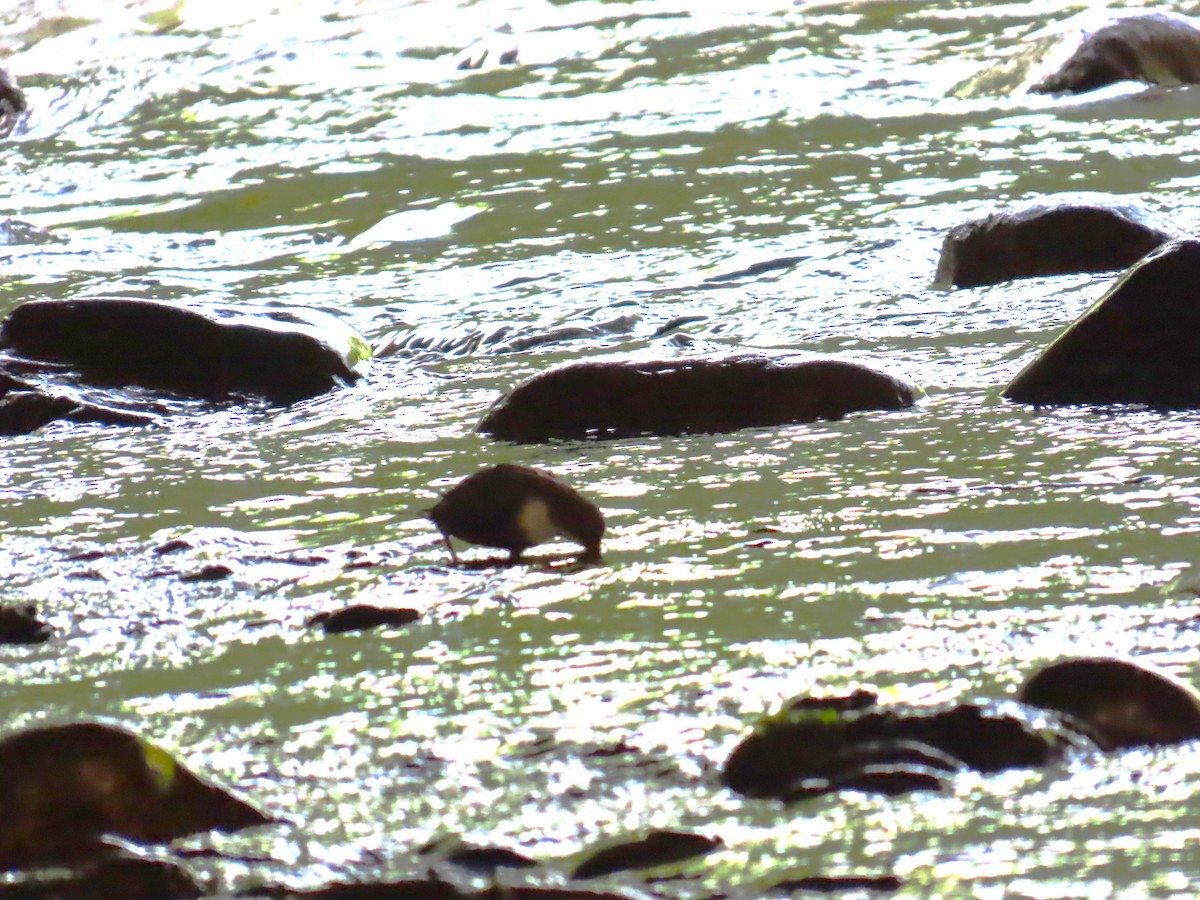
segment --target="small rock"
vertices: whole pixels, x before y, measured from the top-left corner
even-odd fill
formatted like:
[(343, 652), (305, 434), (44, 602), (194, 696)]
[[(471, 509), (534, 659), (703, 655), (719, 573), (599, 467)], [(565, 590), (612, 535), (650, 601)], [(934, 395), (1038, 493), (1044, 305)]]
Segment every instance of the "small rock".
[(798, 891), (809, 891), (827, 893), (846, 891), (896, 891), (903, 887), (903, 881), (895, 876), (808, 876), (781, 881), (772, 887), (771, 891), (790, 894)]
[(319, 613), (309, 618), (305, 624), (309, 627), (321, 626), (326, 634), (338, 634), (371, 629), (384, 626), (399, 627), (419, 620), (420, 614), (417, 610), (404, 608), (384, 608), (366, 604), (355, 604), (339, 610)]
[(1200, 408), (1200, 357), (1196, 352), (1194, 336), (1200, 332), (1200, 301), (1194, 286), (1200, 279), (1200, 240), (1184, 240), (1165, 245), (1133, 266), (1094, 304), (1019, 372), (1004, 390), (1004, 397), (1015, 402), (1042, 405), (1135, 403), (1161, 409)]
[(1200, 30), (1186, 17), (1162, 12), (1129, 13), (1113, 19), (1093, 31), (1084, 33), (1074, 40), (1078, 45), (1064, 63), (1031, 87), (1031, 92), (1078, 94), (1127, 80), (1164, 85), (1200, 83)]
[(648, 868), (683, 861), (709, 853), (723, 845), (723, 840), (695, 834), (656, 830), (643, 838), (607, 847), (594, 853), (576, 867), (572, 874), (572, 878), (593, 878), (622, 871)]
[(1031, 676), (1021, 688), (1017, 698), (1023, 703), (1068, 714), (1103, 748), (1110, 749), (1147, 745), (1169, 745), (1200, 738), (1200, 694), (1191, 686), (1146, 664), (1114, 658), (1081, 658), (1061, 661), (1046, 666)]
[(501, 440), (524, 442), (700, 433), (723, 433), (747, 428), (840, 418), (853, 411), (908, 408), (923, 394), (911, 383), (860, 364), (832, 358), (744, 356), (643, 361), (592, 361), (565, 365), (532, 377), (495, 404), (482, 420), (477, 430)]
[(53, 628), (47, 623), (39, 619), (34, 604), (0, 607), (0, 644), (38, 644), (46, 642), (53, 633)]
[(583, 545), (584, 559), (599, 560), (601, 553), (601, 542), (605, 528), (604, 518), (598, 507), (567, 484), (545, 471), (521, 465), (500, 464), (485, 468), (464, 479), (451, 488), (427, 514), (441, 533), (456, 564), (458, 560), (449, 538), (456, 537), (471, 543), (508, 550), (511, 564), (518, 562), (525, 550), (561, 534)]
[(937, 286), (967, 288), (1024, 278), (1088, 272), (1104, 272), (1124, 269), (1179, 234), (1140, 203), (1093, 195), (1066, 195), (1008, 208), (952, 228), (945, 236), (935, 280)]
[(25, 96), (12, 73), (0, 65), (0, 137), (9, 137), (26, 118), (28, 113), (28, 104)]

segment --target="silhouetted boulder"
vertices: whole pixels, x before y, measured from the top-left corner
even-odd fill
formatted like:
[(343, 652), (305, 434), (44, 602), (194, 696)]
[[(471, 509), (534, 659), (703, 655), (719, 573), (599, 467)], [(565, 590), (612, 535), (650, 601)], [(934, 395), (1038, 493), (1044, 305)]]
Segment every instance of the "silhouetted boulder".
[(48, 641), (54, 629), (38, 617), (36, 607), (32, 604), (0, 606), (0, 644), (39, 644)]
[(1161, 85), (1200, 83), (1200, 30), (1185, 17), (1163, 12), (1140, 12), (1120, 16), (1071, 40), (1077, 44), (1063, 63), (1031, 87), (1031, 92), (1078, 94), (1123, 81), (1136, 81)]
[(1077, 195), (1057, 199), (1053, 197), (1005, 209), (952, 228), (944, 239), (934, 284), (944, 287), (974, 287), (1023, 278), (1078, 273), (1115, 271), (1126, 268), (1179, 234), (1138, 202)]
[(860, 691), (850, 698), (801, 698), (763, 721), (733, 751), (722, 770), (722, 784), (745, 796), (793, 801), (845, 789), (893, 795), (913, 790), (940, 790), (949, 776), (962, 767), (989, 773), (1009, 768), (1042, 766), (1061, 758), (1068, 749), (1094, 747), (1088, 739), (1060, 721), (1054, 713), (1016, 704), (875, 707), (873, 695)]
[(520, 385), (491, 408), (479, 425), (479, 430), (503, 441), (536, 442), (555, 439), (618, 438), (647, 434), (662, 435), (729, 432), (745, 428), (834, 419), (862, 410), (907, 408), (923, 395), (920, 388), (900, 378), (853, 362), (833, 358), (744, 356), (640, 361), (592, 361), (565, 365), (540, 374)]
[(70, 365), (88, 383), (112, 386), (137, 385), (209, 400), (254, 396), (283, 405), (311, 397), (357, 379), (355, 366), (370, 355), (370, 348), (356, 332), (335, 317), (310, 310), (220, 306), (184, 306), (146, 299), (32, 300), (17, 307), (0, 326), (0, 344), (10, 355)]
[(1018, 696), (1022, 703), (1067, 713), (1074, 723), (1105, 749), (1150, 745), (1169, 745), (1200, 738), (1200, 694), (1192, 686), (1143, 663), (1111, 658), (1081, 658), (1060, 661), (1046, 666), (1029, 678), (1021, 688)]
[(0, 797), (4, 798), (0, 829), (0, 871), (104, 857), (112, 850), (100, 840), (106, 833), (148, 844), (162, 843), (191, 834), (213, 830), (230, 831), (274, 821), (247, 802), (193, 774), (164, 751), (121, 728), (99, 723), (81, 723), (28, 729), (0, 740)]
[(660, 830), (654, 830), (644, 837), (607, 846), (592, 853), (572, 871), (572, 878), (587, 879), (624, 871), (648, 868), (684, 861), (707, 854), (723, 846), (723, 839), (690, 833)]
[(1167, 244), (1131, 268), (1094, 304), (1024, 368), (1005, 389), (1004, 396), (1014, 402), (1045, 405), (1137, 403), (1161, 409), (1200, 407), (1200, 356), (1196, 352), (1196, 336), (1200, 331), (1200, 241), (1188, 240)]
[(13, 133), (26, 117), (28, 112), (28, 106), (26, 98), (16, 80), (6, 68), (0, 66), (0, 137), (6, 137)]

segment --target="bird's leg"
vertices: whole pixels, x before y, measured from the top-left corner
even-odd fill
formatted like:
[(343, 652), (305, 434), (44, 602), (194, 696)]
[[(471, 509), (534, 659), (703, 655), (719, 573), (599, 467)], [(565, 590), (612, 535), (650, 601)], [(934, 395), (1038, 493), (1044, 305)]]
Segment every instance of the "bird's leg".
[(510, 565), (518, 565), (521, 561), (523, 550), (518, 548), (510, 550), (510, 554), (507, 563)]
[(459, 561), (451, 541), (449, 535), (444, 532), (441, 532), (442, 537), (445, 544), (451, 557), (452, 564), (456, 566), (459, 564)]

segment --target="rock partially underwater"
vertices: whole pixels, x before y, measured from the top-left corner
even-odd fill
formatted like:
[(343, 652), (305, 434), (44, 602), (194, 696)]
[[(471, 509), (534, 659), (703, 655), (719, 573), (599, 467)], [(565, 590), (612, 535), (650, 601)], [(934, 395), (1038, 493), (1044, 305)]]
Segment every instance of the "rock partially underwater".
[(143, 844), (165, 843), (183, 836), (214, 830), (230, 832), (275, 821), (244, 800), (192, 773), (162, 750), (122, 728), (91, 722), (28, 729), (0, 740), (0, 797), (4, 798), (4, 814), (0, 819), (0, 871), (83, 861), (107, 855), (111, 850), (102, 840), (104, 835), (115, 835)]
[(1093, 752), (1145, 745), (1169, 745), (1200, 738), (1200, 695), (1193, 688), (1149, 666), (1121, 659), (1088, 658), (1059, 661), (1038, 671), (1020, 689), (1018, 702), (878, 706), (875, 694), (862, 690), (845, 697), (796, 699), (760, 723), (733, 751), (722, 770), (722, 784), (743, 796), (794, 801), (844, 789), (887, 794), (941, 789), (960, 768), (986, 772), (1048, 765), (1072, 752)]
[(291, 404), (357, 380), (357, 366), (371, 355), (370, 346), (357, 332), (333, 316), (311, 310), (229, 306), (186, 306), (142, 299), (30, 300), (14, 309), (0, 327), (0, 433), (24, 433), (60, 419), (113, 424), (145, 424), (158, 420), (163, 405), (121, 389), (133, 387), (210, 402), (258, 398), (272, 404)]
[(1010, 207), (951, 228), (944, 239), (935, 280), (937, 286), (967, 288), (1024, 278), (1077, 273), (1104, 272), (1124, 269), (1165, 243), (1181, 236), (1173, 227), (1157, 218), (1150, 210), (1138, 202), (1100, 196), (1065, 196), (1061, 198), (1050, 197), (1031, 203)]
[(1200, 83), (1200, 30), (1186, 17), (1163, 12), (1144, 12), (1122, 15), (1072, 39), (1073, 45), (1065, 61), (1031, 87), (1031, 92), (1076, 94), (1094, 90), (1123, 81), (1134, 81), (1160, 85), (1171, 85)]
[(912, 405), (923, 395), (920, 388), (902, 379), (858, 363), (833, 358), (744, 356), (640, 361), (594, 361), (569, 364), (544, 372), (521, 384), (494, 405), (478, 426), (479, 431), (505, 441), (536, 442), (551, 440), (731, 432), (745, 428), (837, 419), (856, 411), (904, 409)]
[(1002, 393), (1011, 401), (1039, 405), (1140, 403), (1158, 409), (1187, 409), (1200, 407), (1200, 357), (1196, 352), (1196, 336), (1200, 331), (1200, 241), (1186, 240), (1165, 245), (1129, 269), (1102, 297), (1016, 375)]

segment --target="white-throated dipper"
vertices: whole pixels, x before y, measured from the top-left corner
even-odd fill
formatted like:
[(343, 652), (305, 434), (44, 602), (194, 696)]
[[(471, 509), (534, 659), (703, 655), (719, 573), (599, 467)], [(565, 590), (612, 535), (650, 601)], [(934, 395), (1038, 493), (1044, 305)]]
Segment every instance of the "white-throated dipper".
[(601, 541), (605, 527), (603, 516), (598, 507), (564, 482), (542, 470), (516, 464), (500, 464), (487, 467), (465, 478), (449, 490), (427, 514), (443, 536), (454, 562), (459, 561), (449, 538), (456, 537), (471, 543), (508, 550), (510, 563), (517, 563), (525, 550), (558, 535), (580, 543), (585, 550), (580, 559), (595, 560), (600, 558)]

